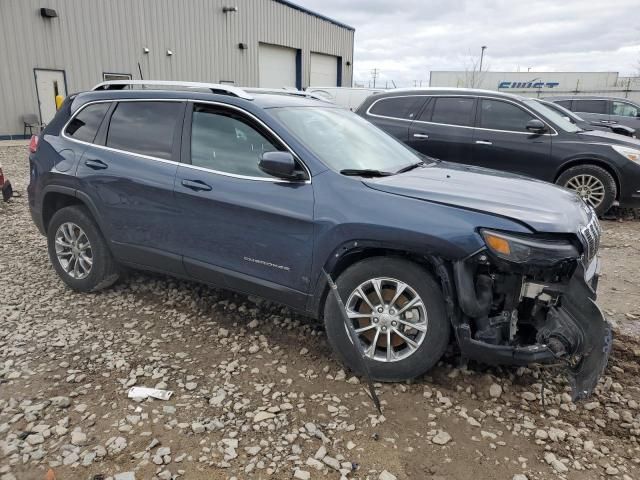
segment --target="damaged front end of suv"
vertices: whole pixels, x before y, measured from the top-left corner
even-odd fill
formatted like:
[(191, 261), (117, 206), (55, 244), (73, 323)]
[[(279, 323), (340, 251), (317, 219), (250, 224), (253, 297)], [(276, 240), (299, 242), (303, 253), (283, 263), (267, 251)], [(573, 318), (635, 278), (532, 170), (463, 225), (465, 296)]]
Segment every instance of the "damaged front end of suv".
[(465, 259), (454, 262), (450, 271), (453, 277), (449, 284), (456, 302), (450, 302), (455, 333), (463, 355), (486, 363), (519, 365), (542, 364), (560, 364), (565, 365), (575, 401), (591, 394), (606, 366), (612, 343), (612, 331), (595, 302), (598, 277), (598, 250), (601, 232), (597, 217), (592, 213), (588, 224), (581, 227), (578, 234), (526, 235), (483, 229), (479, 231), (486, 246)]

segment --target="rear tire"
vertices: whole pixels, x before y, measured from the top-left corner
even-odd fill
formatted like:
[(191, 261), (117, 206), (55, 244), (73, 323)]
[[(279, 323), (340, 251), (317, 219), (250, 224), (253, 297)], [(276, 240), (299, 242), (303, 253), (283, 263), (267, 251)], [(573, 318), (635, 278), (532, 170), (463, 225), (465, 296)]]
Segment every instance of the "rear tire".
[[(368, 329), (358, 334), (358, 339), (365, 350), (367, 364), (373, 379), (380, 381), (402, 381), (420, 376), (434, 366), (442, 356), (449, 342), (450, 326), (446, 312), (444, 298), (438, 285), (429, 272), (420, 266), (407, 260), (396, 258), (375, 257), (356, 263), (343, 272), (336, 281), (338, 291), (349, 312), (360, 317), (352, 319), (355, 328)], [(357, 349), (351, 342), (334, 294), (329, 291), (324, 308), (324, 321), (329, 342), (338, 358), (350, 369), (357, 374), (362, 374)], [(366, 303), (357, 292), (359, 287), (370, 300)], [(403, 307), (412, 301), (416, 303), (402, 314)], [(393, 301), (399, 289), (403, 292), (397, 300)], [(414, 346), (407, 342), (398, 333), (412, 341)], [(383, 308), (383, 313), (378, 314), (378, 308)], [(379, 283), (375, 288), (372, 279)], [(402, 290), (402, 284), (407, 286)]]
[(598, 216), (603, 215), (612, 207), (617, 195), (617, 186), (614, 178), (608, 171), (598, 166), (585, 164), (572, 167), (568, 169), (560, 175), (556, 181), (556, 184), (574, 191), (579, 194), (586, 203), (594, 208)]
[(110, 287), (119, 279), (119, 269), (97, 225), (88, 211), (84, 206), (74, 205), (59, 210), (54, 214), (49, 224), (47, 234), (49, 258), (59, 277), (72, 289), (83, 292), (94, 292)]

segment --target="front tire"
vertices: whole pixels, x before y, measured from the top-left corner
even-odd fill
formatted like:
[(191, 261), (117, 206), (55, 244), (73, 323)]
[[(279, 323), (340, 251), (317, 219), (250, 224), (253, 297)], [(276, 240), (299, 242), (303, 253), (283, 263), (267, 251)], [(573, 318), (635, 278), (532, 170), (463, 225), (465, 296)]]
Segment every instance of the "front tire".
[[(372, 378), (379, 381), (402, 381), (420, 376), (434, 366), (443, 354), (449, 342), (450, 328), (446, 313), (444, 298), (438, 285), (427, 270), (412, 262), (397, 258), (375, 257), (356, 263), (343, 272), (335, 282), (363, 348)], [(350, 340), (334, 295), (329, 291), (324, 309), (324, 321), (329, 342), (339, 359), (356, 374), (362, 374), (357, 350)]]
[(116, 282), (119, 277), (119, 269), (97, 225), (86, 208), (82, 206), (75, 205), (60, 209), (53, 216), (49, 224), (47, 234), (49, 258), (59, 277), (72, 289), (83, 292), (93, 292), (107, 288)]
[(579, 194), (586, 203), (594, 208), (598, 216), (603, 215), (612, 207), (617, 195), (617, 186), (615, 180), (611, 174), (603, 168), (593, 165), (580, 165), (569, 168), (558, 177), (556, 184), (574, 191)]

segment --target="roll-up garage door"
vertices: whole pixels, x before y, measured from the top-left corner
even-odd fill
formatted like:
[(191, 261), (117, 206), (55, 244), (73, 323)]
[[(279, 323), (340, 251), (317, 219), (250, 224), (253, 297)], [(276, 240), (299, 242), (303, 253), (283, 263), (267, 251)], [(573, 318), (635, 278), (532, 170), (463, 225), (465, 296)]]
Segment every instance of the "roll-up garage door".
[(326, 86), (324, 87), (338, 86), (338, 57), (330, 55), (315, 53), (311, 53), (310, 60), (310, 86)]
[(259, 46), (259, 86), (269, 88), (297, 87), (297, 73), (296, 62), (297, 50), (290, 48), (274, 45), (261, 43)]

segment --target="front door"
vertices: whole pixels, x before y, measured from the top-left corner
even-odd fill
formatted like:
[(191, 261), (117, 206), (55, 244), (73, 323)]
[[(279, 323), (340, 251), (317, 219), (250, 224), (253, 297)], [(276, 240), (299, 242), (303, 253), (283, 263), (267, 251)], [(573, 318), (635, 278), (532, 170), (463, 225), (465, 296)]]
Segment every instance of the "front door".
[(549, 181), (554, 180), (548, 176), (556, 170), (549, 165), (551, 159), (551, 137), (550, 132), (543, 134), (535, 134), (527, 131), (526, 124), (531, 120), (537, 118), (533, 114), (514, 103), (496, 99), (480, 98), (478, 108), (476, 125), (473, 142), (473, 165), (499, 170), (514, 172)]
[(196, 279), (244, 292), (272, 298), (297, 308), (305, 307), (310, 284), (309, 279), (313, 248), (313, 189), (309, 179), (305, 181), (285, 181), (269, 176), (258, 168), (259, 155), (264, 151), (282, 150), (287, 148), (257, 120), (244, 112), (226, 107), (196, 103), (187, 117), (193, 120), (184, 135), (183, 164), (178, 168), (175, 185), (176, 200), (182, 212), (180, 224), (185, 270)]
[(42, 123), (47, 124), (52, 120), (57, 110), (55, 98), (59, 95), (63, 97), (67, 97), (65, 75), (65, 71), (59, 70), (35, 69), (35, 77), (36, 87), (39, 105), (39, 112)]
[(418, 119), (411, 124), (408, 143), (411, 147), (424, 154), (438, 159), (467, 164), (471, 163), (473, 128), (473, 114), (475, 110), (475, 98), (470, 96), (460, 96), (456, 97), (433, 97), (421, 113)]

